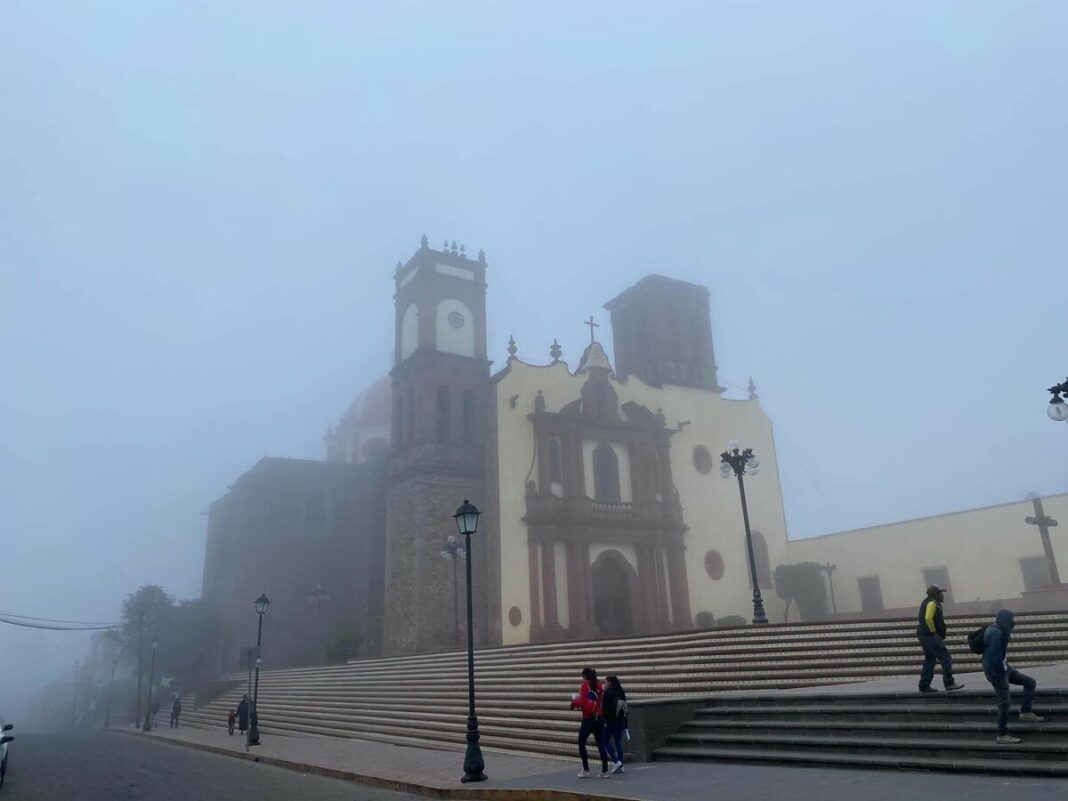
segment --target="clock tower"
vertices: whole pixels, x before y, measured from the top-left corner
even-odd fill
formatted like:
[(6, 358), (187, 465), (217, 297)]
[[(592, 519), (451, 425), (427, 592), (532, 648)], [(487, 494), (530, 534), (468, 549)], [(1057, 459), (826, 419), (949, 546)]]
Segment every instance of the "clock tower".
[[(390, 654), (452, 647), (462, 640), (453, 616), (454, 567), (440, 554), (449, 534), (456, 534), (452, 515), (465, 498), (486, 507), (486, 448), (490, 410), (489, 362), (486, 357), (486, 262), (483, 252), (474, 260), (453, 243), (438, 251), (429, 247), (425, 235), (419, 248), (406, 264), (398, 263), (395, 278), (395, 362), (392, 372), (392, 443), (387, 500), (384, 646)], [(487, 564), (484, 532), (480, 531), (472, 541), (476, 609), (485, 610)], [(476, 613), (476, 637), (485, 640), (484, 614)], [(461, 609), (465, 603), (462, 585), (457, 590)]]

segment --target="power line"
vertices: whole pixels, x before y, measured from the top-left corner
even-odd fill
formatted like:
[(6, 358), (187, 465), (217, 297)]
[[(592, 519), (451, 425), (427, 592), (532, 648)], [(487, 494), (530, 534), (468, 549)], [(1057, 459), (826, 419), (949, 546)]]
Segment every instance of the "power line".
[(74, 626), (62, 624), (52, 624), (41, 622), (29, 622), (0, 616), (0, 623), (4, 623), (21, 627), (36, 629), (62, 631), (83, 631), (106, 630), (117, 628), (117, 624), (105, 625), (88, 625)]
[(0, 610), (0, 616), (10, 617), (33, 621), (40, 621), (50, 623), (57, 623), (78, 625), (111, 627), (115, 624), (107, 624), (97, 621), (90, 622), (88, 621), (78, 621), (30, 616), (11, 612), (4, 610)]

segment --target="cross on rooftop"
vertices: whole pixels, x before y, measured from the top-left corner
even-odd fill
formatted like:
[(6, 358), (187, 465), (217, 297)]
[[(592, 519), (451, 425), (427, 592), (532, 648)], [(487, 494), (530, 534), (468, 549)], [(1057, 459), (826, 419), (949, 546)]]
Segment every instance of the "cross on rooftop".
[(594, 317), (591, 315), (588, 321), (585, 321), (584, 324), (590, 327), (591, 344), (595, 343), (595, 336), (594, 329), (600, 325), (594, 322)]
[(1058, 526), (1057, 520), (1045, 514), (1041, 499), (1036, 496), (1032, 498), (1035, 515), (1026, 517), (1024, 523), (1036, 526), (1039, 530), (1046, 558), (1049, 566), (1050, 578), (1053, 584), (1057, 585), (1061, 583), (1057, 566), (1051, 543), (1049, 528)]

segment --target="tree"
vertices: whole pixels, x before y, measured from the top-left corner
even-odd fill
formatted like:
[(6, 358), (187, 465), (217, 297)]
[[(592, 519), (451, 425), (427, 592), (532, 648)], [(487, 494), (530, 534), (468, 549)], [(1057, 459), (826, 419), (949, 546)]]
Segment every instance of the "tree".
[(818, 562), (804, 562), (793, 564), (784, 564), (777, 566), (774, 572), (775, 593), (787, 603), (783, 618), (788, 623), (791, 604), (796, 602), (803, 620), (821, 619), (827, 617), (827, 590), (822, 570)]

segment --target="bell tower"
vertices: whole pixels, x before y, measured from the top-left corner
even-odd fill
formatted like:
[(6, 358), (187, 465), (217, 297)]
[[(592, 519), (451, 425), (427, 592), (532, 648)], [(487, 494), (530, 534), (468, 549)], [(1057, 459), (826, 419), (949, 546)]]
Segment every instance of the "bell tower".
[[(431, 249), (424, 234), (419, 250), (404, 264), (398, 263), (395, 275), (395, 362), (392, 372), (392, 446), (387, 503), (384, 645), (389, 654), (450, 647), (457, 641), (452, 610), (453, 568), (441, 555), (442, 546), (455, 527), (451, 516), (464, 498), (486, 498), (486, 448), (490, 407), (489, 362), (486, 357), (486, 258), (481, 251), (476, 259), (469, 258), (463, 246), (448, 243), (440, 250)], [(481, 577), (488, 567), (483, 548), (476, 539), (473, 567)], [(486, 582), (476, 578), (476, 592), (484, 594)]]

